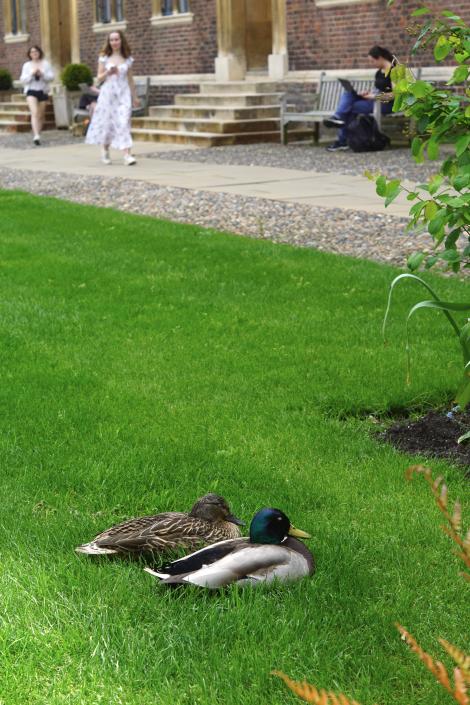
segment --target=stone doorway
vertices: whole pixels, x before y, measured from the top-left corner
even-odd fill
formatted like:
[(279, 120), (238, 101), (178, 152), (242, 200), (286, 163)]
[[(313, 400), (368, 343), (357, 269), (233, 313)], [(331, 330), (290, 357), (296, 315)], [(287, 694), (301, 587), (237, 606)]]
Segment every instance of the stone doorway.
[(286, 0), (217, 0), (217, 30), (218, 52), (215, 69), (216, 80), (221, 81), (244, 80), (247, 71), (252, 72), (267, 71), (270, 78), (278, 80), (286, 75), (288, 66), (287, 49)]
[(263, 70), (268, 71), (268, 58), (272, 51), (272, 4), (271, 0), (245, 0), (245, 47), (246, 67), (247, 71), (258, 71)]
[(77, 0), (40, 0), (40, 10), (41, 44), (46, 54), (55, 68), (59, 69), (68, 63), (79, 61), (79, 46)]

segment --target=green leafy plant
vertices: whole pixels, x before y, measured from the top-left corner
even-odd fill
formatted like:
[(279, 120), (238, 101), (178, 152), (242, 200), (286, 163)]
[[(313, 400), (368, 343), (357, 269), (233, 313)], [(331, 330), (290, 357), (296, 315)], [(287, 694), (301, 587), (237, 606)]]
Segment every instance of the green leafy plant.
[(455, 400), (463, 410), (470, 401), (470, 321), (468, 320), (463, 325), (459, 325), (452, 313), (470, 311), (470, 303), (455, 303), (442, 301), (428, 284), (422, 278), (410, 273), (403, 273), (394, 278), (390, 286), (387, 306), (383, 323), (383, 333), (385, 341), (385, 332), (390, 312), (393, 292), (397, 284), (406, 280), (416, 281), (428, 290), (433, 299), (420, 301), (409, 310), (406, 322), (406, 345), (408, 373), (406, 378), (409, 383), (410, 375), (411, 361), (410, 357), (409, 322), (414, 313), (422, 309), (440, 310), (445, 315), (460, 343), (464, 362), (463, 378), (455, 396)]
[(0, 90), (4, 91), (9, 90), (13, 87), (13, 82), (12, 77), (10, 73), (7, 69), (0, 68)]
[(86, 64), (73, 64), (73, 63), (65, 66), (61, 73), (60, 77), (62, 83), (68, 90), (73, 91), (79, 90), (80, 83), (85, 83), (92, 86), (93, 80), (93, 75), (91, 70)]
[(434, 56), (437, 62), (452, 60), (456, 64), (451, 77), (445, 85), (437, 85), (425, 80), (416, 80), (411, 70), (401, 63), (391, 69), (395, 98), (392, 110), (403, 112), (413, 120), (417, 133), (411, 144), (411, 153), (418, 164), (427, 159), (433, 161), (440, 159), (442, 145), (446, 145), (445, 159), (436, 165), (436, 173), (430, 176), (426, 182), (410, 188), (397, 179), (392, 179), (367, 173), (368, 178), (375, 180), (377, 194), (385, 199), (386, 207), (403, 192), (407, 192), (407, 198), (411, 203), (408, 229), (427, 230), (433, 239), (428, 251), (415, 252), (408, 260), (408, 268), (414, 272), (421, 267), (430, 268), (439, 262), (454, 272), (470, 267), (470, 90), (469, 86), (470, 64), (470, 27), (450, 9), (435, 12), (425, 6), (412, 13), (413, 18), (426, 18), (423, 24), (416, 24), (409, 30), (418, 36), (411, 53), (433, 46)]

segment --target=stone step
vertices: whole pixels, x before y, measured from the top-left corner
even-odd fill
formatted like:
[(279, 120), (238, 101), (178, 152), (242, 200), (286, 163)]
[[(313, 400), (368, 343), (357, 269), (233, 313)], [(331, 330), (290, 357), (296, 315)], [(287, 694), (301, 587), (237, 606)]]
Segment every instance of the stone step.
[(0, 91), (0, 102), (17, 102), (26, 103), (26, 96), (22, 93), (12, 93)]
[(12, 112), (16, 111), (29, 113), (29, 109), (26, 101), (23, 102), (12, 101), (8, 102), (0, 102), (0, 110), (5, 111)]
[(234, 81), (225, 83), (213, 82), (206, 82), (200, 83), (200, 94), (209, 94), (262, 93), (271, 93), (277, 91), (277, 84), (269, 81)]
[[(10, 103), (4, 102), (0, 104), (0, 113), (6, 114), (11, 116), (16, 115), (27, 116), (28, 118), (30, 114), (29, 109), (26, 103), (17, 103), (12, 102)], [(46, 107), (45, 113), (46, 117), (53, 119), (54, 113), (53, 106), (49, 104)]]
[(280, 105), (244, 106), (240, 107), (232, 106), (208, 106), (167, 105), (165, 106), (154, 106), (149, 108), (149, 117), (154, 118), (183, 118), (232, 120), (242, 120), (276, 118), (280, 116)]
[(16, 111), (15, 112), (4, 110), (0, 104), (0, 120), (6, 121), (25, 122), (30, 122), (30, 115), (29, 111), (20, 112)]
[(248, 93), (230, 94), (183, 94), (175, 96), (175, 105), (179, 106), (184, 105), (223, 106), (228, 104), (232, 107), (268, 105), (277, 105), (280, 101), (281, 93)]
[(221, 146), (244, 143), (251, 143), (273, 141), (280, 141), (279, 130), (268, 133), (249, 132), (243, 133), (229, 133), (225, 134), (207, 133), (187, 132), (171, 130), (147, 129), (140, 129), (134, 128), (132, 131), (132, 138), (137, 141), (149, 141), (169, 143), (191, 144), (203, 147)]
[[(25, 133), (31, 131), (31, 125), (27, 122), (19, 122), (12, 120), (6, 120), (0, 119), (0, 132)], [(43, 127), (43, 130), (55, 129), (55, 122), (51, 121), (46, 121)]]
[(132, 121), (132, 128), (166, 130), (182, 132), (188, 132), (222, 134), (240, 134), (250, 132), (272, 132), (279, 129), (279, 119), (273, 118), (265, 120), (225, 121), (201, 119), (161, 118), (134, 118)]
[[(0, 103), (0, 118), (6, 120), (15, 120), (21, 122), (30, 120), (30, 114), (29, 110), (18, 110), (12, 111), (5, 109)], [(45, 119), (49, 121), (54, 121), (54, 114), (53, 110), (46, 110)]]

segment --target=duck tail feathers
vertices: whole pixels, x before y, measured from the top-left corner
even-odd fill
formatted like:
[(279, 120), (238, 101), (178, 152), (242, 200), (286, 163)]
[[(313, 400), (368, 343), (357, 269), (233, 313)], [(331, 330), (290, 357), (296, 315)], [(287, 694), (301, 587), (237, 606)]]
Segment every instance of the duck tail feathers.
[(94, 542), (89, 543), (78, 546), (75, 550), (78, 553), (90, 555), (107, 555), (119, 553), (115, 549), (105, 548), (100, 546)]
[(166, 573), (161, 573), (154, 570), (148, 567), (144, 567), (144, 571), (157, 578), (160, 580), (165, 580), (170, 577), (170, 575)]

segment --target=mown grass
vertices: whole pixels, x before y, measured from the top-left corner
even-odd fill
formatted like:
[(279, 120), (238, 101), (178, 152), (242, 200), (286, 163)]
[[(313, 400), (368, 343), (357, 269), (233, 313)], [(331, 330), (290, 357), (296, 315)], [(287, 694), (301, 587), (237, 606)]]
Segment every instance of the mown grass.
[[(447, 400), (460, 375), (460, 351), (442, 318), (426, 311), (413, 322), (415, 346), (413, 385), (404, 387), (403, 319), (410, 303), (421, 295), (408, 286), (398, 293), (388, 347), (383, 347), (379, 332), (389, 283), (396, 272), (385, 266), (138, 217), (10, 192), (0, 192), (0, 351), (2, 367), (0, 438), (2, 485), (0, 579), (0, 702), (4, 705), (117, 705), (248, 705), (292, 703), (296, 700), (269, 672), (273, 668), (343, 692), (365, 703), (443, 703), (439, 688), (402, 643), (392, 623), (399, 619), (427, 649), (438, 652), (434, 637), (441, 635), (463, 647), (468, 643), (468, 597), (425, 483), (406, 484), (402, 473), (412, 459), (374, 441), (361, 411), (432, 405)], [(318, 568), (316, 577), (290, 586), (214, 594), (158, 588), (137, 563), (91, 562), (74, 554), (74, 547), (124, 517), (172, 509), (185, 510), (207, 490), (225, 494), (237, 514), (247, 519), (263, 505), (282, 507), (296, 525), (310, 531)], [(454, 495), (469, 496), (462, 472), (443, 462), (432, 462), (434, 470), (444, 474)], [(444, 300), (465, 299), (466, 286), (457, 280), (433, 279)]]

